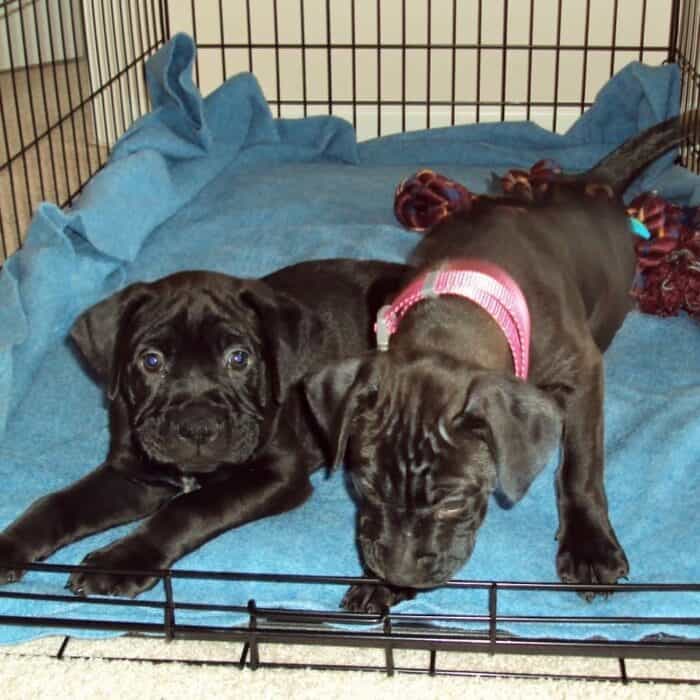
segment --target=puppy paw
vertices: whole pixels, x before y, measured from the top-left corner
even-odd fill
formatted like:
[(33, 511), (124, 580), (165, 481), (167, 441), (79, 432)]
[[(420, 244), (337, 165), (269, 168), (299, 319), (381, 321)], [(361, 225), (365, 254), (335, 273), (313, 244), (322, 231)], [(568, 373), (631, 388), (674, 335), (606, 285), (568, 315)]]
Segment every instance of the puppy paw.
[[(615, 584), (619, 579), (628, 576), (629, 566), (626, 556), (611, 527), (598, 525), (587, 519), (578, 519), (575, 523), (568, 525), (561, 535), (556, 562), (558, 576), (565, 583), (587, 584)], [(594, 591), (581, 591), (580, 595), (589, 602), (597, 595)]]
[[(65, 587), (77, 595), (103, 595), (133, 597), (153, 587), (159, 581), (157, 576), (133, 573), (125, 574), (80, 571), (72, 573)], [(112, 569), (134, 571), (158, 569), (166, 567), (160, 554), (143, 543), (134, 543), (122, 540), (87, 555), (80, 565), (104, 569)]]
[(380, 584), (359, 584), (349, 588), (340, 605), (348, 611), (375, 614), (385, 614), (391, 606), (403, 601), (415, 597), (414, 589), (392, 587)]
[(10, 583), (19, 581), (25, 573), (24, 567), (18, 565), (31, 562), (33, 558), (31, 554), (22, 544), (22, 543), (9, 535), (0, 532), (0, 584)]

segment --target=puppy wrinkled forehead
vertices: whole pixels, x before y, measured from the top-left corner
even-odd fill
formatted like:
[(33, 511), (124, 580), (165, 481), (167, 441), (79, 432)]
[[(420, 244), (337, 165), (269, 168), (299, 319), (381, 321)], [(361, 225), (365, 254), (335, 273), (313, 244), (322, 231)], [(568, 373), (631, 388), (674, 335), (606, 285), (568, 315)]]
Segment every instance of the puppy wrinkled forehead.
[(183, 289), (178, 289), (176, 294), (162, 295), (150, 299), (134, 312), (128, 330), (129, 343), (132, 347), (142, 345), (199, 347), (212, 346), (216, 350), (222, 350), (225, 345), (250, 336), (253, 327), (248, 319), (217, 294), (204, 292), (199, 286)]
[(462, 408), (464, 404), (469, 381), (462, 368), (453, 370), (449, 363), (428, 362), (423, 358), (409, 362), (393, 362), (382, 375), (378, 385), (378, 394), (377, 409), (382, 413), (391, 412), (402, 425), (402, 430), (411, 433), (417, 431), (435, 433), (445, 432), (439, 427), (445, 420)]

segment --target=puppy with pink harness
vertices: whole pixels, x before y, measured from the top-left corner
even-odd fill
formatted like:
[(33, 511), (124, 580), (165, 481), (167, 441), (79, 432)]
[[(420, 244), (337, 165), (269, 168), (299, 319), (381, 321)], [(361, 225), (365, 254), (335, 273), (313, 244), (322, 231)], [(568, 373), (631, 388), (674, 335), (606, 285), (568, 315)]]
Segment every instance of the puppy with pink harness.
[(498, 197), (478, 196), (423, 235), (410, 259), (417, 273), (391, 303), (380, 310), (375, 327), (378, 351), (326, 367), (305, 381), (308, 402), (335, 451), (335, 464), (344, 462), (358, 505), (357, 536), (364, 567), (383, 584), (353, 586), (342, 601), (347, 609), (376, 613), (423, 590), (445, 584), (469, 560), (493, 495), (500, 506), (511, 507), (524, 497), (534, 479), (562, 448), (555, 486), (559, 518), (556, 570), (561, 581), (577, 584), (587, 599), (602, 591), (595, 585), (615, 583), (629, 573), (629, 563), (610, 520), (604, 478), (603, 355), (632, 305), (631, 290), (636, 268), (635, 237), (621, 194), (648, 163), (694, 135), (697, 112), (662, 122), (625, 143), (590, 170), (578, 175), (556, 174), (536, 197), (514, 194)]

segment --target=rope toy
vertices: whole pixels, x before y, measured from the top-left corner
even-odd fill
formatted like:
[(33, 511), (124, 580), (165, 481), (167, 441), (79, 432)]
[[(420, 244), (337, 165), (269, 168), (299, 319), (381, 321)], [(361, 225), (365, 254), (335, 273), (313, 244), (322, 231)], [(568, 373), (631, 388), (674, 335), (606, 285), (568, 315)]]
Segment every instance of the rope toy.
[[(637, 260), (637, 271), (631, 293), (642, 312), (662, 316), (673, 316), (683, 311), (700, 319), (700, 206), (682, 206), (674, 204), (653, 193), (645, 193), (635, 198), (626, 209), (631, 219), (631, 229), (641, 236), (635, 245)], [(426, 232), (441, 221), (457, 212), (468, 213), (478, 196), (459, 183), (429, 169), (424, 169), (403, 180), (395, 191), (394, 210), (397, 220), (407, 229), (419, 232)], [(528, 171), (515, 169), (509, 171), (499, 179), (504, 193), (522, 200), (534, 201), (546, 194), (550, 183), (563, 171), (553, 160), (539, 160)], [(585, 188), (588, 196), (613, 196), (608, 186), (589, 183)]]
[(632, 292), (642, 312), (664, 316), (675, 316), (682, 310), (700, 319), (700, 206), (681, 206), (668, 202), (654, 193), (645, 193), (633, 199), (628, 208), (628, 213), (641, 221), (651, 233), (651, 239), (638, 241), (635, 246), (637, 257), (637, 274)]
[(424, 169), (401, 182), (395, 192), (394, 208), (395, 214), (400, 223), (410, 230), (421, 232), (427, 231), (439, 221), (458, 211), (469, 211), (472, 201), (477, 197), (462, 185), (432, 170)]

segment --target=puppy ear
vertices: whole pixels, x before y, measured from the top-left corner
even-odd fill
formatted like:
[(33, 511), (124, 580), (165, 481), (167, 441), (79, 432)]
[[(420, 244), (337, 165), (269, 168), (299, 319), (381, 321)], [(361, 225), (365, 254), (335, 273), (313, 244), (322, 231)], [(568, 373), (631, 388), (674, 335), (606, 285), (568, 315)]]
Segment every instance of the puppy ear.
[(311, 343), (311, 339), (323, 332), (321, 321), (314, 312), (283, 293), (274, 290), (266, 284), (257, 280), (247, 280), (238, 297), (241, 302), (253, 309), (259, 319), (267, 361), (272, 370), (271, 380), (273, 399), (280, 404), (290, 385), (299, 378), (296, 369), (305, 346)]
[(91, 307), (77, 318), (70, 331), (70, 336), (91, 369), (100, 381), (109, 385), (108, 395), (111, 400), (116, 396), (119, 379), (118, 347), (121, 329), (136, 307), (146, 296), (147, 285), (138, 283), (132, 285)]
[(319, 427), (326, 438), (332, 454), (332, 468), (338, 468), (344, 457), (351, 426), (360, 397), (372, 391), (372, 363), (366, 358), (355, 357), (326, 367), (306, 377), (303, 382), (303, 388), (309, 405)]
[(486, 438), (495, 460), (498, 482), (496, 495), (504, 506), (510, 507), (524, 496), (534, 479), (546, 465), (561, 440), (563, 424), (560, 408), (554, 400), (541, 390), (516, 378), (496, 375), (485, 375), (474, 380), (470, 386), (465, 412), (487, 425)]

